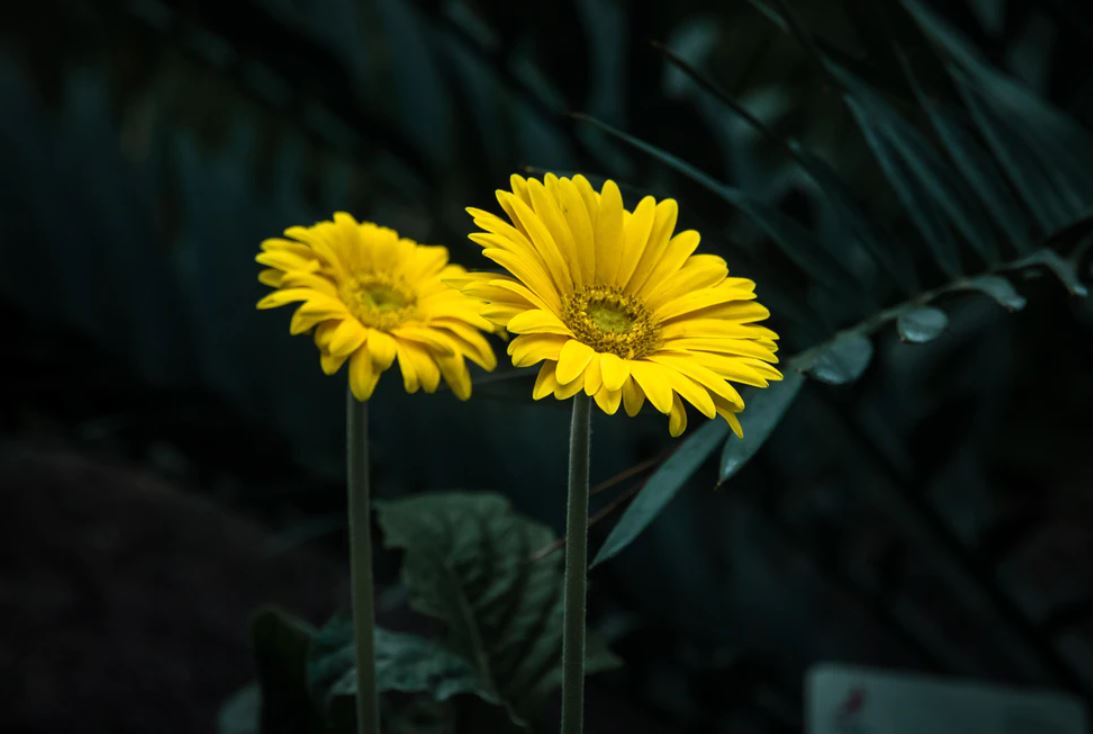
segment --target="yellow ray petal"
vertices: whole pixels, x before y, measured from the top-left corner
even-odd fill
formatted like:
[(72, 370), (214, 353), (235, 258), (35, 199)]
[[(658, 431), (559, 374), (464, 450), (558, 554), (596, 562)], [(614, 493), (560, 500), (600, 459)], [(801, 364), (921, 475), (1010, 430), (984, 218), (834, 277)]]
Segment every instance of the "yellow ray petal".
[(643, 360), (630, 361), (631, 375), (643, 392), (658, 411), (666, 414), (671, 410), (673, 392), (664, 368), (658, 364)]
[(584, 370), (584, 390), (586, 395), (590, 397), (594, 395), (599, 391), (603, 384), (600, 358), (600, 354), (594, 354), (592, 358), (588, 363)]
[(460, 401), (469, 399), (472, 389), (470, 375), (462, 355), (458, 354), (450, 356), (439, 356), (436, 361), (442, 376), (445, 382)]
[(555, 374), (555, 362), (548, 361), (543, 364), (538, 373), (532, 393), (533, 400), (540, 400), (553, 393), (556, 389), (558, 385)]
[(674, 395), (669, 417), (669, 432), (672, 437), (677, 437), (681, 435), (685, 432), (687, 424), (687, 417), (685, 408), (678, 395)]
[(598, 406), (608, 415), (614, 415), (618, 410), (622, 397), (622, 390), (608, 390), (605, 385), (595, 394), (594, 398)]
[(371, 355), (375, 368), (381, 372), (389, 368), (395, 359), (397, 352), (396, 340), (387, 333), (380, 330), (371, 330), (367, 340), (367, 348)]
[(728, 270), (724, 259), (715, 255), (693, 255), (679, 271), (669, 277), (661, 284), (650, 291), (646, 299), (647, 306), (654, 311), (669, 301), (699, 290), (724, 283)]
[(598, 212), (594, 223), (596, 254), (596, 277), (595, 282), (613, 286), (618, 284), (617, 280), (622, 254), (623, 217), (624, 211), (620, 190), (613, 181), (607, 179), (600, 192)]
[(592, 348), (574, 339), (565, 340), (558, 356), (557, 378), (561, 384), (570, 383), (578, 378), (592, 359), (595, 353)]
[(678, 216), (678, 205), (674, 199), (665, 199), (658, 203), (655, 210), (653, 226), (646, 246), (641, 258), (632, 275), (627, 286), (628, 291), (634, 293), (640, 293), (652, 272), (661, 260), (675, 229)]
[(650, 273), (640, 289), (631, 286), (631, 290), (642, 297), (646, 297), (656, 289), (656, 287), (681, 268), (697, 247), (701, 239), (699, 233), (693, 230), (685, 230), (674, 235), (669, 241), (662, 256), (653, 264)]
[(371, 358), (366, 350), (359, 350), (350, 356), (349, 375), (350, 390), (358, 401), (367, 401), (371, 397), (380, 374), (373, 369)]
[(650, 196), (644, 196), (631, 215), (624, 218), (624, 224), (622, 242), (622, 254), (616, 278), (616, 282), (621, 286), (625, 287), (629, 282), (646, 249), (654, 223), (656, 206), (655, 200)]
[(506, 326), (507, 330), (515, 334), (538, 333), (546, 333), (572, 336), (571, 330), (553, 313), (539, 309), (535, 309), (522, 312), (511, 320)]
[(593, 284), (596, 275), (594, 234), (592, 220), (585, 200), (574, 181), (563, 178), (557, 183), (557, 196), (573, 237), (576, 259), (571, 265), (571, 271), (576, 285)]
[(336, 327), (331, 337), (328, 350), (332, 355), (339, 356), (348, 355), (354, 352), (365, 343), (367, 332), (355, 319), (344, 319)]
[(600, 355), (601, 368), (604, 387), (610, 391), (620, 391), (630, 374), (628, 362), (615, 355), (610, 353)]
[(511, 356), (514, 366), (519, 367), (531, 366), (545, 359), (557, 360), (567, 340), (565, 336), (555, 335), (534, 334), (530, 335), (521, 335), (514, 338), (508, 347), (508, 352)]
[(622, 395), (625, 410), (628, 416), (633, 417), (637, 416), (640, 411), (645, 399), (644, 394), (632, 376), (624, 382), (622, 389)]

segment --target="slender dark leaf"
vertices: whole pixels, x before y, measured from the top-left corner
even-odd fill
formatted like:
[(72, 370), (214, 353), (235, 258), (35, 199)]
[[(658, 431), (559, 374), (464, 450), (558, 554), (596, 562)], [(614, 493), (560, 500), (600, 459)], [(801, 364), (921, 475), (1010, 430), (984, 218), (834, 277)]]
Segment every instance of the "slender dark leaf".
[(833, 257), (811, 232), (773, 207), (757, 200), (738, 189), (725, 185), (674, 155), (589, 116), (577, 115), (578, 119), (584, 120), (657, 159), (676, 171), (714, 193), (740, 211), (765, 233), (795, 264), (818, 281), (836, 289), (850, 289), (855, 292), (860, 290), (852, 275)]
[(751, 390), (746, 394), (746, 408), (741, 417), (745, 435), (741, 440), (730, 435), (724, 444), (720, 464), (719, 483), (724, 483), (737, 473), (762, 447), (778, 425), (798, 394), (804, 382), (803, 374), (793, 369), (787, 369), (781, 382), (773, 383), (765, 389)]
[(704, 425), (684, 439), (677, 450), (669, 457), (647, 481), (644, 487), (623, 514), (594, 558), (592, 566), (596, 566), (618, 554), (649, 526), (698, 469), (723, 441), (728, 431), (727, 425), (722, 420), (715, 420)]

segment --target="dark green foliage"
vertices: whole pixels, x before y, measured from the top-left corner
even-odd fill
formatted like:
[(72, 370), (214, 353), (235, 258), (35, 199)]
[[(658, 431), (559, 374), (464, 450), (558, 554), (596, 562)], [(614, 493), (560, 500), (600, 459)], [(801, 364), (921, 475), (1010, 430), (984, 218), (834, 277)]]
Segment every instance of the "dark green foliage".
[[(932, 261), (951, 281), (889, 309), (863, 315), (858, 325), (785, 361), (791, 369), (800, 369), (821, 382), (839, 386), (859, 379), (873, 358), (872, 331), (893, 319), (901, 336), (910, 343), (930, 342), (943, 331), (949, 319), (943, 310), (925, 304), (943, 294), (970, 288), (987, 292), (1013, 311), (1023, 302), (997, 270), (1026, 270), (1039, 266), (1054, 272), (1073, 295), (1085, 295), (1086, 289), (1077, 278), (1074, 262), (1046, 248), (1085, 219), (1093, 209), (1093, 191), (1088, 184), (1088, 171), (1093, 169), (1093, 136), (985, 64), (952, 30), (916, 3), (908, 0), (907, 7), (929, 37), (954, 58), (947, 68), (981, 134), (989, 143), (995, 159), (988, 157), (951, 113), (940, 109), (922, 89), (904, 57), (900, 60), (919, 103), (956, 164), (950, 164), (911, 120), (891, 106), (880, 93), (842, 65), (840, 56), (820, 49), (780, 2), (777, 10), (756, 2), (768, 17), (785, 17), (784, 29), (794, 34), (839, 85), (848, 107)], [(723, 198), (755, 223), (817, 285), (855, 290), (838, 260), (852, 253), (844, 244), (824, 241), (772, 208), (720, 182), (671, 153), (593, 119), (593, 123)], [(746, 122), (781, 144), (803, 171), (824, 189), (816, 203), (831, 208), (840, 238), (863, 245), (868, 253), (881, 252), (870, 235), (878, 229), (864, 212), (850, 206), (840, 193), (850, 188), (823, 161), (792, 140), (783, 140), (684, 61), (669, 53), (668, 57)], [(695, 457), (688, 472), (674, 472), (666, 483), (657, 485), (657, 498), (671, 498), (714, 448), (701, 430), (687, 438), (686, 455)], [(606, 547), (612, 556), (637, 535), (631, 529), (637, 512), (643, 529), (667, 502), (658, 500), (650, 513), (641, 495), (619, 521), (626, 534), (609, 536)], [(1041, 234), (1025, 229), (1020, 209), (994, 174), (1001, 167), (1041, 225)], [(991, 213), (1001, 213), (1000, 227), (1010, 235), (1016, 252), (1033, 254), (1000, 263), (999, 230), (992, 222)], [(905, 259), (898, 268), (893, 258), (884, 256), (877, 259), (903, 285), (918, 279)], [(733, 463), (736, 470), (772, 432), (764, 413), (758, 417), (760, 438)], [(978, 256), (978, 275), (966, 280), (959, 275), (967, 270), (962, 246)], [(1087, 163), (1084, 186), (1078, 173), (1081, 163)], [(752, 413), (747, 411), (743, 421), (747, 430)]]
[[(562, 572), (557, 555), (535, 556), (556, 540), (551, 530), (513, 512), (507, 500), (494, 494), (434, 493), (380, 504), (377, 513), (387, 546), (403, 552), (402, 577), (412, 610), (442, 621), (444, 633), (435, 638), (377, 628), (375, 635), (377, 678), (380, 693), (420, 694), (438, 705), (465, 694), (504, 710), (513, 727), (523, 730), (540, 717), (544, 698), (560, 685), (562, 598)], [(356, 678), (352, 623), (339, 615), (319, 630), (277, 610), (263, 610), (254, 616), (252, 635), (258, 673), (257, 689), (249, 686), (226, 703), (220, 718), (220, 734), (243, 734), (248, 731), (335, 734), (353, 731)], [(618, 666), (619, 662), (599, 637), (589, 635), (587, 670), (591, 674)], [(384, 711), (384, 721), (398, 721), (410, 715), (402, 703)]]
[[(447, 631), (446, 646), (467, 663), (473, 671), (476, 693), (485, 699), (505, 706), (518, 724), (535, 714), (545, 695), (560, 684), (562, 601), (562, 570), (557, 556), (536, 559), (536, 553), (550, 546), (556, 538), (548, 528), (513, 513), (507, 500), (492, 494), (430, 494), (377, 505), (377, 511), (386, 546), (406, 551), (401, 575), (412, 609), (442, 621)], [(589, 636), (587, 670), (592, 673), (614, 667), (618, 661), (595, 636)]]

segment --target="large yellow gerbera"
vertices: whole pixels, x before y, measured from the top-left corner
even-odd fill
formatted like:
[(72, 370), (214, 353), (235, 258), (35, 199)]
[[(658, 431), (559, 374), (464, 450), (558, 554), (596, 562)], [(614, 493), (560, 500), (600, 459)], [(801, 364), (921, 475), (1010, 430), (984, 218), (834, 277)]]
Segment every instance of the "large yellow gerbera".
[(277, 289), (257, 303), (260, 310), (300, 302), (292, 318), (290, 332), (297, 335), (314, 329), (314, 340), (320, 351), (322, 371), (331, 376), (348, 360), (350, 389), (359, 401), (369, 399), (382, 372), (389, 368), (397, 356), (406, 392), (435, 391), (442, 376), (457, 397), (467, 400), (472, 390), (465, 358), (490, 371), (497, 365), (495, 355), (480, 331), (494, 328), (482, 315), (483, 303), (452, 288), (446, 281), (463, 276), (463, 268), (449, 263), (446, 247), (419, 245), (390, 229), (367, 222), (358, 223), (348, 214), (339, 211), (332, 220), (285, 230), (286, 238), (265, 239), (255, 261), (268, 267), (259, 274), (260, 281)]
[(693, 254), (701, 238), (693, 229), (676, 233), (677, 202), (644, 197), (632, 212), (625, 208), (617, 185), (609, 179), (597, 193), (584, 177), (561, 178), (548, 174), (543, 181), (511, 176), (511, 191), (498, 190), (497, 198), (509, 221), (477, 208), (468, 209), (480, 231), (469, 237), (484, 248), (484, 254), (514, 276), (480, 274), (464, 282), (464, 291), (490, 302), (485, 316), (516, 335), (507, 349), (516, 367), (542, 363), (532, 397), (566, 399), (583, 390), (608, 414), (615, 414), (621, 402), (630, 416), (637, 414), (646, 398), (669, 419), (670, 434), (678, 437), (686, 428), (685, 400), (708, 418), (723, 417), (739, 437), (743, 432), (737, 416), (745, 404), (731, 382), (763, 387), (783, 376), (775, 367), (778, 334), (756, 323), (769, 317), (768, 310), (756, 302), (752, 280), (729, 277), (725, 260), (712, 254)]

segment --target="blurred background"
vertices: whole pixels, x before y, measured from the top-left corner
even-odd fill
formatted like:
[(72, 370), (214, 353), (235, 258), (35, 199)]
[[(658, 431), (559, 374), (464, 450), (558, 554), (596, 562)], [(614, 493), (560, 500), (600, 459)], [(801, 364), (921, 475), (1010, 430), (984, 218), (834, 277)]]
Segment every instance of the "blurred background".
[[(513, 173), (574, 172), (617, 179), (630, 206), (646, 193), (678, 199), (682, 226), (700, 230), (706, 250), (725, 255), (734, 274), (752, 277), (790, 356), (894, 303), (949, 281), (924, 230), (944, 219), (946, 189), (909, 191), (892, 171), (961, 170), (977, 194), (997, 181), (1013, 207), (982, 206), (973, 225), (942, 221), (957, 246), (986, 232), (1006, 262), (1047, 241), (1070, 247), (1063, 282), (1038, 268), (1015, 269), (1013, 313), (979, 293), (945, 295), (948, 330), (925, 345), (908, 343), (891, 326), (877, 330), (871, 362), (853, 385), (807, 384), (752, 462), (717, 490), (717, 460), (707, 462), (642, 537), (591, 575), (591, 619), (625, 664), (590, 681), (589, 731), (682, 732), (803, 732), (802, 674), (816, 661), (841, 661), (1059, 689), (1089, 701), (1093, 691), (1093, 306), (1076, 295), (1090, 276), (1082, 226), (1092, 207), (1093, 7), (1078, 0), (937, 0), (927, 3), (977, 58), (1043, 104), (1027, 117), (982, 113), (899, 2), (851, 0), (506, 3), (500, 0), (108, 0), (43, 0), (6, 7), (0, 30), (0, 306), (5, 333), (0, 387), (0, 623), (0, 679), (6, 681), (5, 731), (211, 732), (221, 703), (254, 675), (245, 629), (250, 611), (270, 601), (320, 623), (344, 602), (343, 377), (324, 378), (310, 340), (288, 336), (288, 312), (257, 312), (256, 252), (261, 239), (344, 210), (451, 249), (454, 261), (484, 269), (464, 206), (496, 209), (492, 195)], [(530, 402), (530, 380), (503, 365), (463, 404), (446, 393), (407, 396), (388, 374), (372, 404), (374, 488), (380, 498), (453, 488), (502, 492), (522, 512), (562, 531), (567, 405)], [(596, 502), (631, 492), (672, 444), (660, 415), (594, 417), (593, 483), (637, 467)], [(868, 239), (823, 204), (833, 190), (892, 258), (915, 267), (906, 290), (885, 282), (856, 246)], [(748, 198), (746, 207), (593, 122), (580, 112), (670, 153)], [(840, 268), (835, 288), (770, 217), (767, 209), (799, 224)], [(929, 143), (892, 163), (874, 134), (897, 114)], [(941, 99), (978, 143), (954, 149), (923, 99)], [(856, 105), (821, 57), (835, 60), (886, 102)], [(840, 183), (807, 177), (791, 151), (801, 145), (822, 158)], [(752, 125), (685, 70), (693, 67), (756, 118)], [(971, 178), (958, 150), (989, 151), (996, 162)], [(963, 273), (985, 270), (974, 247), (957, 255)], [(394, 584), (398, 557), (380, 557), (381, 585)], [(990, 133), (1029, 123), (1010, 148)], [(592, 530), (598, 544), (612, 523), (610, 516)], [(1039, 201), (1048, 188), (1067, 206)]]

